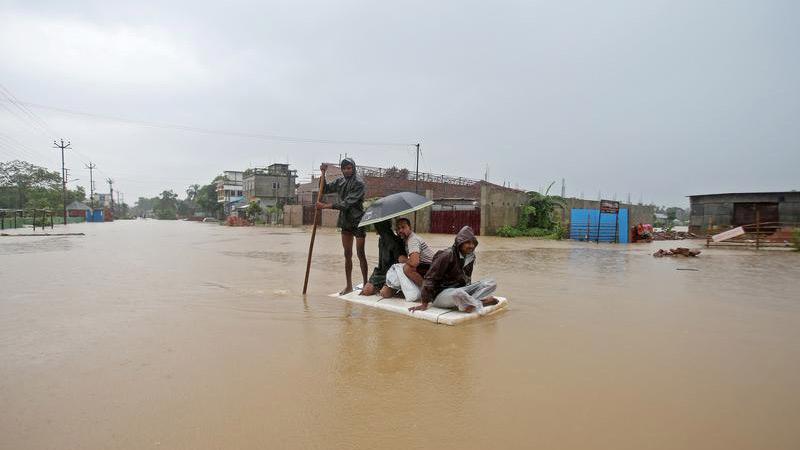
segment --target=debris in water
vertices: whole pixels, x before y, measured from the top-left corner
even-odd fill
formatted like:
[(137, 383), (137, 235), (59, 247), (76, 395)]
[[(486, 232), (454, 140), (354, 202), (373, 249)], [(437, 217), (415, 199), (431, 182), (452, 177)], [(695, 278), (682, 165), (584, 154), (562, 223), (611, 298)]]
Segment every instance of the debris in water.
[(667, 250), (661, 249), (657, 251), (653, 254), (654, 257), (675, 256), (679, 256), (694, 257), (698, 256), (701, 252), (700, 250), (678, 247), (678, 248)]

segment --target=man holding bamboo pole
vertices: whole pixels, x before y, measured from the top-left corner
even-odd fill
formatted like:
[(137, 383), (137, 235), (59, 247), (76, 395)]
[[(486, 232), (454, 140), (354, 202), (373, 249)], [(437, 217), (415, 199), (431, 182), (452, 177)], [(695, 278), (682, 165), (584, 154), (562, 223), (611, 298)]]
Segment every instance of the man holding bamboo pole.
[[(324, 189), (325, 193), (337, 193), (337, 200), (333, 203), (324, 203), (318, 200), (315, 207), (319, 210), (326, 209), (335, 209), (339, 211), (337, 226), (341, 229), (341, 238), (344, 251), (345, 265), (346, 287), (339, 293), (343, 295), (352, 291), (352, 254), (353, 240), (356, 240), (356, 251), (359, 261), (364, 285), (368, 282), (367, 275), (368, 269), (365, 251), (365, 229), (358, 225), (364, 213), (363, 202), (365, 194), (365, 182), (357, 175), (355, 161), (350, 158), (346, 158), (341, 161), (340, 167), (343, 175), (330, 183), (325, 182)], [(324, 173), (327, 169), (327, 164), (322, 164), (319, 169)]]

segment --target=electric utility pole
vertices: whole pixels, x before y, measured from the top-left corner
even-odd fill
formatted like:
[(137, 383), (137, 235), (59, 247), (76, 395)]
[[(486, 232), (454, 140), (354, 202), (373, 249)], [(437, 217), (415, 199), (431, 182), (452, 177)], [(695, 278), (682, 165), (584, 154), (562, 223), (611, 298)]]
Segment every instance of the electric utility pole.
[(86, 168), (89, 169), (90, 173), (90, 204), (92, 209), (94, 209), (94, 190), (93, 173), (93, 169), (97, 166), (90, 161), (88, 165), (85, 165)]
[[(416, 164), (415, 187), (415, 193), (419, 195), (419, 166), (420, 146), (419, 142), (415, 145), (416, 147)], [(415, 210), (414, 215), (414, 230), (416, 233), (417, 225), (417, 213)]]
[(415, 193), (419, 194), (419, 163), (420, 149), (420, 145), (418, 142), (416, 145), (416, 165), (415, 186)]
[(108, 183), (110, 191), (110, 203), (112, 216), (113, 218), (114, 212), (114, 208), (113, 187), (113, 183), (114, 183), (113, 179), (107, 177), (106, 182)]
[(57, 148), (61, 150), (62, 162), (62, 188), (63, 210), (63, 222), (66, 227), (67, 224), (67, 212), (66, 208), (67, 204), (66, 187), (66, 173), (64, 155), (64, 151), (70, 148), (71, 143), (69, 141), (65, 144), (63, 139), (60, 139), (60, 144), (58, 141), (54, 141), (54, 147), (52, 148)]

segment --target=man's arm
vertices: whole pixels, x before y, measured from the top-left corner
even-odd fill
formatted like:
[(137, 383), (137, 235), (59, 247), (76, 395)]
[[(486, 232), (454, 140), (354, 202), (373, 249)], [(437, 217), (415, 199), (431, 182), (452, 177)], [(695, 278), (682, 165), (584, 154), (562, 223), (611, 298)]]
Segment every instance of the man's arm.
[(420, 261), (420, 253), (418, 252), (413, 252), (408, 256), (406, 261), (404, 262), (407, 264), (411, 266), (412, 267), (416, 267), (419, 265)]
[(409, 261), (405, 262), (413, 267), (417, 267), (419, 265), (421, 252), (421, 245), (419, 237), (415, 234), (412, 234), (407, 241), (407, 252)]
[(444, 269), (444, 261), (446, 258), (446, 252), (440, 252), (435, 256), (429, 269), (424, 278), (421, 290), (420, 299), (421, 305), (415, 306), (408, 309), (412, 312), (418, 310), (426, 310), (428, 306), (433, 300), (433, 294), (437, 286), (440, 284), (443, 277)]

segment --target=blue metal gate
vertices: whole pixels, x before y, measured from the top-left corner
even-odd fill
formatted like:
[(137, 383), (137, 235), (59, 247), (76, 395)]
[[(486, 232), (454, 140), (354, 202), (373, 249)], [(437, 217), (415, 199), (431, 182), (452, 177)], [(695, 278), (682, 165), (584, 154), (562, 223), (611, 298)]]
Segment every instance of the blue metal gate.
[(618, 214), (606, 213), (601, 214), (599, 209), (572, 209), (570, 217), (570, 239), (585, 241), (608, 242), (628, 243), (628, 209), (619, 209)]

